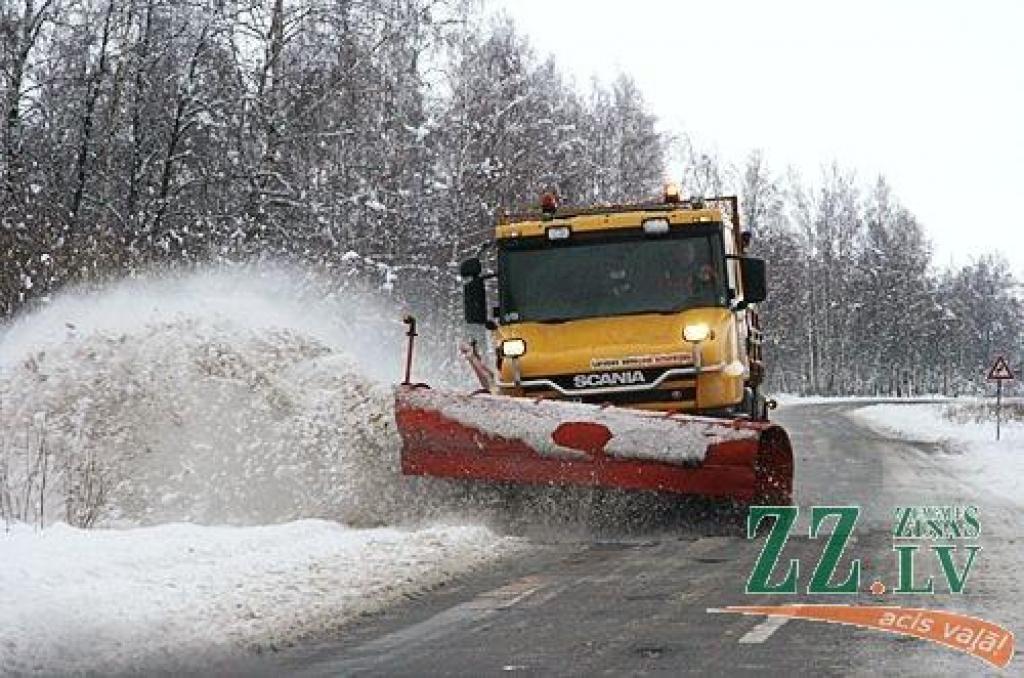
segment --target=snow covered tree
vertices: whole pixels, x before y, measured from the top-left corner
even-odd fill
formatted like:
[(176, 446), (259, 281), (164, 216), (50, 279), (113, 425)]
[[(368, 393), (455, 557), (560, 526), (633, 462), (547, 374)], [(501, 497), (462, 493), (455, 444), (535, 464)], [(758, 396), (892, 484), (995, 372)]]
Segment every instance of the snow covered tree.
[(68, 284), (131, 275), (147, 268), (268, 259), (293, 263), (346, 281), (355, 267), (407, 306), (430, 309), (442, 344), (463, 336), (457, 268), (459, 260), (482, 251), (501, 212), (534, 209), (542, 191), (554, 190), (567, 205), (639, 201), (658, 195), (670, 153), (683, 159), (683, 188), (690, 195), (741, 193), (744, 221), (755, 234), (755, 251), (768, 259), (771, 293), (764, 307), (770, 381), (784, 390), (824, 393), (907, 393), (928, 390), (963, 391), (981, 386), (977, 375), (994, 353), (1021, 351), (1024, 311), (1006, 262), (986, 257), (958, 270), (934, 271), (923, 226), (898, 200), (883, 179), (866, 188), (839, 166), (828, 167), (815, 186), (771, 170), (758, 152), (737, 170), (712, 153), (664, 133), (635, 81), (625, 74), (577, 87), (553, 58), (540, 58), (512, 21), (484, 16), (481, 3), (459, 0), (10, 0), (0, 3), (0, 318)]

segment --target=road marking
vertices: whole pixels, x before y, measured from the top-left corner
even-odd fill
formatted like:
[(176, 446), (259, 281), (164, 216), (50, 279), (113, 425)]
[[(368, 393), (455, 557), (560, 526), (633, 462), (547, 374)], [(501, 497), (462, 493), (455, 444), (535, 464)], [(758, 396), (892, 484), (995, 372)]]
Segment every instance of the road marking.
[(698, 556), (729, 545), (736, 541), (735, 537), (710, 536), (712, 537), (701, 537), (696, 540), (686, 547), (682, 554), (685, 557)]
[(560, 595), (569, 587), (568, 583), (550, 585), (546, 589), (535, 595), (531, 594), (531, 596), (520, 605), (524, 608), (536, 608), (544, 605)]
[(529, 575), (500, 588), (480, 594), (473, 600), (469, 601), (468, 605), (475, 609), (506, 609), (513, 606), (532, 595), (548, 583), (551, 577), (540, 575)]
[(738, 642), (742, 644), (749, 644), (762, 643), (773, 635), (775, 632), (789, 621), (789, 617), (769, 617), (753, 628), (740, 638)]
[[(706, 573), (690, 579), (686, 583), (688, 589), (680, 593), (675, 600), (680, 603), (690, 603), (706, 595), (715, 591), (714, 587), (708, 585), (711, 582), (723, 578), (723, 574), (717, 570), (711, 570)], [(710, 607), (707, 611), (710, 613), (714, 610)]]
[(465, 627), (480, 624), (504, 611), (513, 607), (540, 592), (542, 598), (555, 579), (547, 575), (528, 575), (498, 588), (478, 594), (475, 598), (448, 608), (422, 621), (368, 641), (354, 648), (339, 659), (331, 659), (302, 672), (303, 676), (332, 676), (370, 670), (376, 665), (390, 658), (421, 652), (424, 645), (433, 643), (443, 646), (444, 639), (451, 636), (463, 636)]

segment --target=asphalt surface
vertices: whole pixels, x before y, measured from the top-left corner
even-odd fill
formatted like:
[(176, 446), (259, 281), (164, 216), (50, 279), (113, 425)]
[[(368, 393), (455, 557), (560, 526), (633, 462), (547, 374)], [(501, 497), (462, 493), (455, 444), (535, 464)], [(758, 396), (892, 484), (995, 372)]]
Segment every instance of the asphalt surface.
[[(870, 630), (798, 620), (785, 621), (713, 612), (728, 605), (779, 604), (807, 602), (874, 603), (949, 609), (989, 619), (1012, 630), (1022, 629), (1021, 508), (950, 476), (943, 462), (950, 450), (885, 439), (856, 425), (845, 413), (858, 405), (796, 405), (782, 408), (776, 417), (790, 432), (797, 460), (796, 499), (804, 514), (811, 505), (862, 506), (856, 539), (840, 564), (844, 577), (852, 557), (863, 559), (862, 594), (828, 598), (806, 595), (747, 596), (743, 591), (764, 539), (747, 540), (737, 521), (700, 520), (655, 526), (627, 533), (535, 538), (534, 552), (465, 577), (441, 589), (344, 629), (335, 637), (320, 639), (265, 659), (268, 673), (310, 676), (358, 675), (377, 676), (640, 675), (953, 675), (1004, 674), (971, 657), (924, 641)], [(974, 505), (980, 508), (982, 548), (963, 596), (951, 595), (940, 585), (935, 596), (873, 595), (866, 590), (876, 578), (892, 588), (897, 577), (890, 530), (895, 506)], [(794, 535), (782, 556), (801, 559), (804, 588), (824, 542)], [(1024, 675), (1024, 661), (1016, 657), (1004, 675)], [(939, 575), (937, 566), (924, 566), (919, 576)], [(802, 517), (795, 532), (806, 536), (807, 523)]]

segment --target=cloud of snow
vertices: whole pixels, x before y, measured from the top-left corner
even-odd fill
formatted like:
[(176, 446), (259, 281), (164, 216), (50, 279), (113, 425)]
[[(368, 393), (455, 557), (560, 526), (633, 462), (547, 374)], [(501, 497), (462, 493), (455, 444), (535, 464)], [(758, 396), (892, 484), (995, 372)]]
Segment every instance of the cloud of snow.
[[(403, 327), (400, 310), (352, 285), (342, 291), (293, 270), (210, 271), (121, 282), (100, 289), (71, 291), (7, 328), (0, 337), (0, 587), (0, 673), (31, 673), (195, 671), (239, 670), (253, 653), (333, 631), (353, 619), (514, 551), (521, 542), (477, 525), (478, 496), (456, 483), (400, 475), (393, 388), (402, 364)], [(80, 531), (67, 523), (109, 528)]]
[[(301, 271), (249, 267), (127, 280), (97, 289), (69, 291), (0, 333), (0, 489), (0, 517), (39, 522), (39, 499), (43, 496), (43, 522), (128, 526), (183, 521), (211, 524), (259, 524), (320, 517), (359, 526), (383, 525), (457, 514), (475, 521), (537, 527), (600, 522), (617, 525), (650, 519), (660, 510), (631, 495), (580, 488), (514, 488), (401, 476), (392, 387), (400, 378), (405, 341), (401, 310), (373, 288), (339, 287)], [(413, 378), (449, 387), (466, 367), (451, 364), (424, 316)]]
[(68, 293), (10, 327), (0, 339), (0, 449), (10, 491), (4, 515), (37, 516), (40, 491), (45, 497), (44, 518), (74, 523), (150, 524), (181, 520), (208, 523), (255, 524), (322, 516), (355, 524), (385, 524), (446, 503), (450, 487), (441, 482), (401, 477), (398, 471), (398, 441), (393, 416), (393, 383), (398, 381), (404, 341), (400, 310), (358, 291), (333, 292), (294, 273), (277, 270), (221, 271), (120, 282), (104, 289)]

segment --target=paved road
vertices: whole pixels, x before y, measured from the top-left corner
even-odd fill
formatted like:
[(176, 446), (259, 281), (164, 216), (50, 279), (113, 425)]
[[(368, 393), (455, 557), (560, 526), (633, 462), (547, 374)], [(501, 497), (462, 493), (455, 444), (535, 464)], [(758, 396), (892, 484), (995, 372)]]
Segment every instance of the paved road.
[[(663, 525), (628, 534), (538, 540), (536, 553), (464, 578), (450, 586), (348, 628), (342, 637), (327, 639), (269, 659), (270, 671), (309, 675), (466, 676), (547, 675), (847, 675), (852, 674), (963, 675), (987, 672), (981, 661), (919, 640), (842, 626), (709, 613), (709, 608), (756, 603), (823, 602), (813, 596), (744, 596), (743, 588), (762, 544), (699, 522), (685, 527)], [(884, 439), (859, 427), (845, 415), (851, 404), (783, 407), (778, 417), (791, 433), (797, 456), (797, 500), (800, 505), (860, 505), (864, 511), (850, 555), (863, 560), (863, 589), (877, 577), (891, 586), (896, 580), (890, 528), (894, 506), (966, 504), (979, 505), (983, 524), (982, 549), (964, 596), (872, 596), (868, 593), (827, 602), (874, 602), (955, 609), (1021, 630), (1020, 508), (987, 494), (983, 488), (964, 485), (945, 472), (942, 449)], [(821, 553), (821, 541), (793, 539), (785, 555), (803, 561), (806, 577)], [(1009, 668), (1021, 675), (1024, 665), (1018, 657)], [(938, 575), (934, 566), (924, 573)]]

